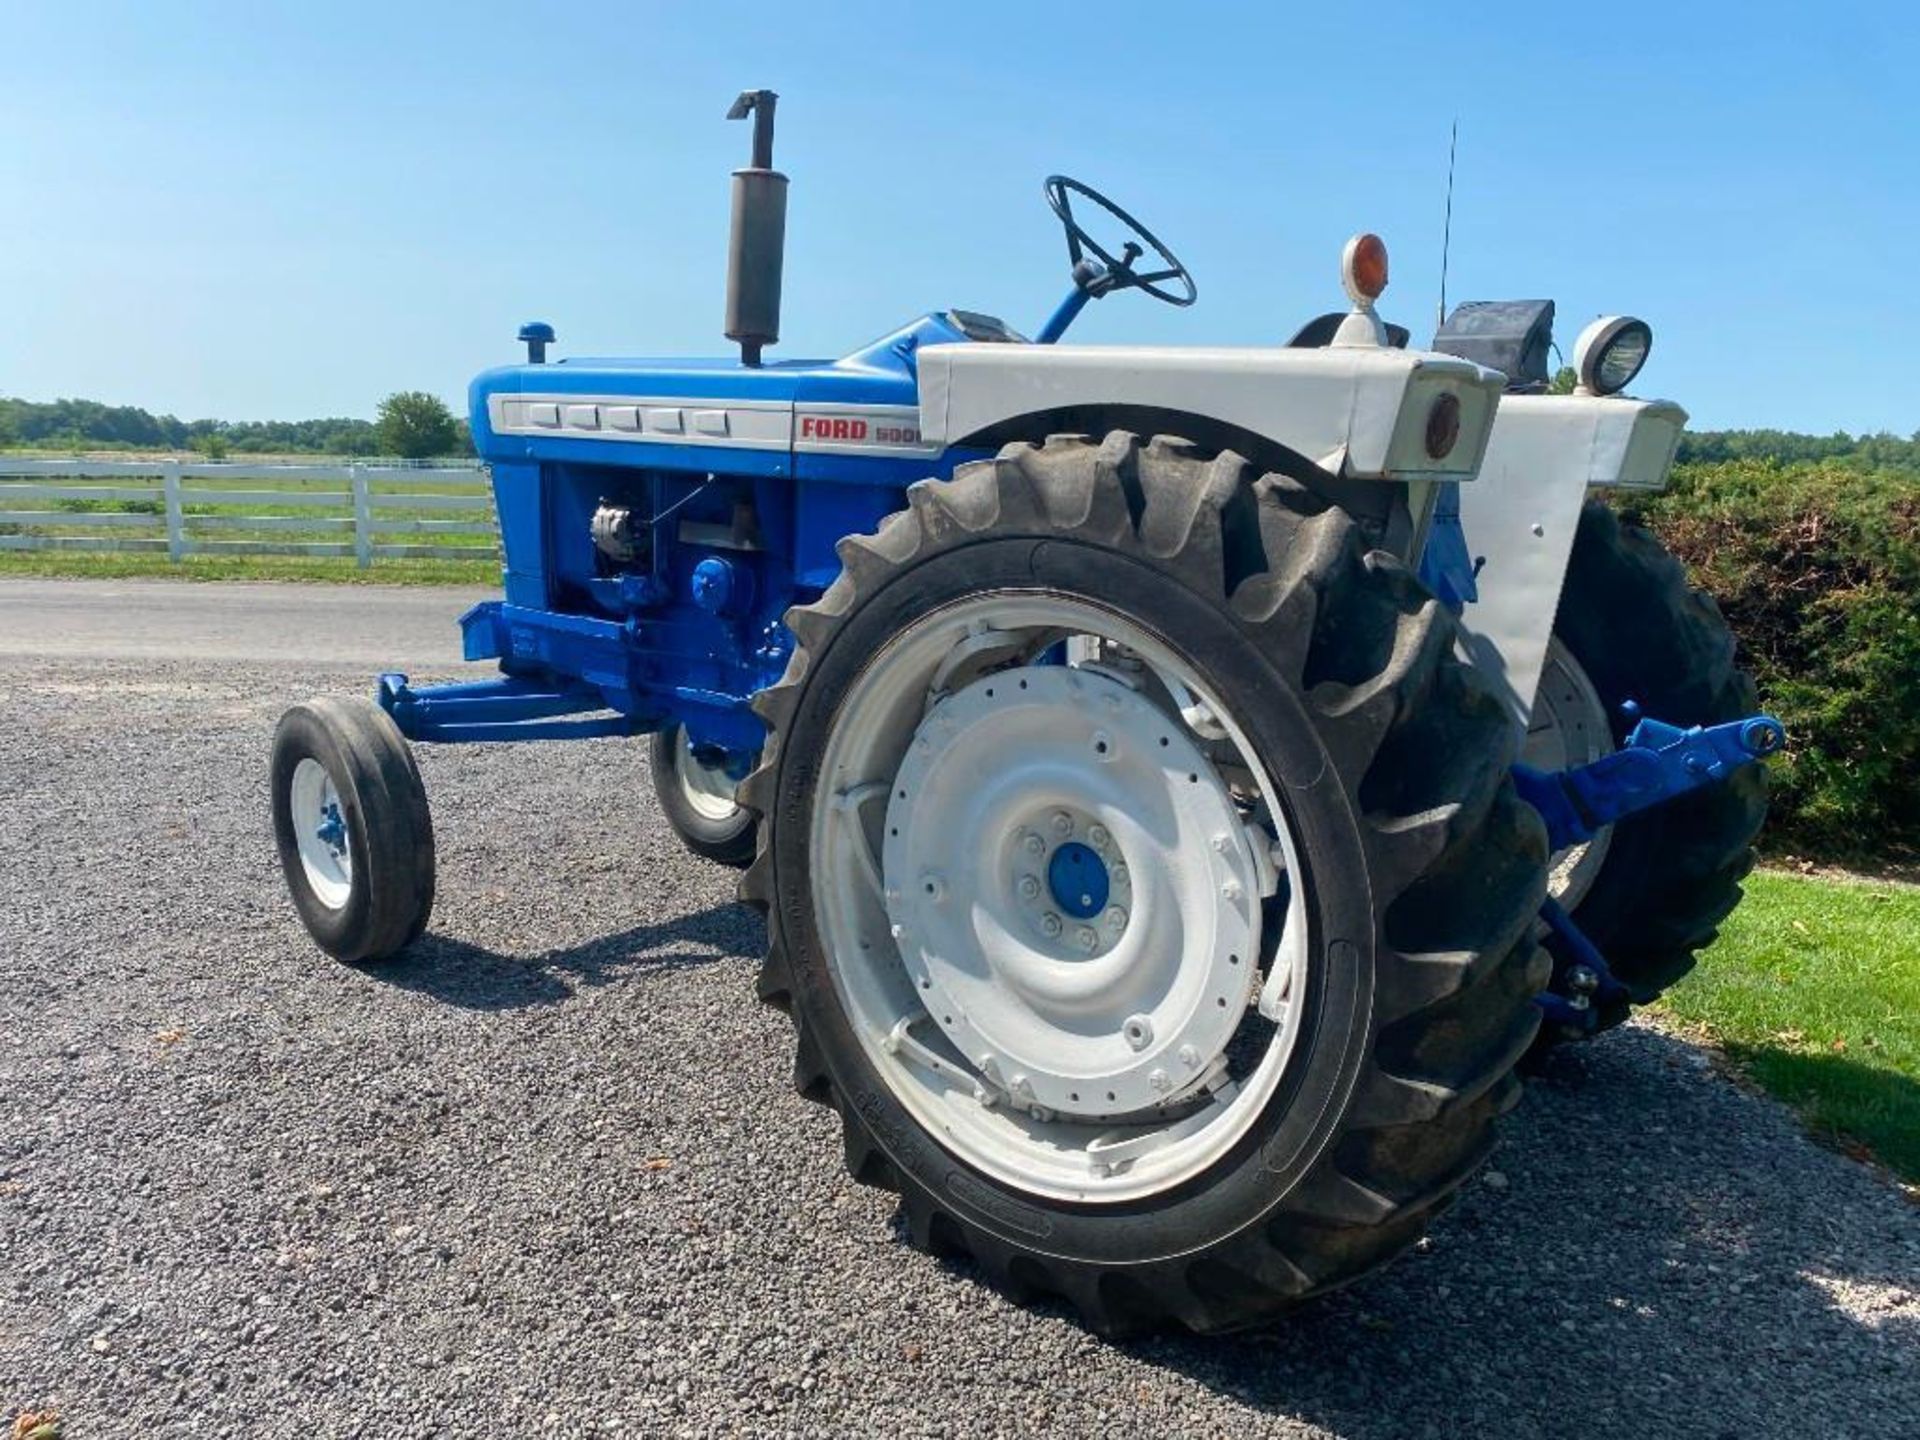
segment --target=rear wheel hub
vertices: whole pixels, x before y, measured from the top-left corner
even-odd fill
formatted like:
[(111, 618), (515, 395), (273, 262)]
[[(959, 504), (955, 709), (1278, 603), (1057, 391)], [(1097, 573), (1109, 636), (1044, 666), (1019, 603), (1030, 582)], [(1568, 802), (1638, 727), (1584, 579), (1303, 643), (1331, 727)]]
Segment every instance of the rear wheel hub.
[(894, 783), (883, 850), (888, 914), (902, 959), (935, 1022), (987, 1080), (1018, 1103), (1069, 1115), (1106, 1115), (1146, 1109), (1195, 1084), (1241, 1022), (1259, 949), (1260, 875), (1236, 801), (1184, 726), (1145, 696), (1102, 674), (1059, 665), (996, 672), (941, 700), (918, 726)]

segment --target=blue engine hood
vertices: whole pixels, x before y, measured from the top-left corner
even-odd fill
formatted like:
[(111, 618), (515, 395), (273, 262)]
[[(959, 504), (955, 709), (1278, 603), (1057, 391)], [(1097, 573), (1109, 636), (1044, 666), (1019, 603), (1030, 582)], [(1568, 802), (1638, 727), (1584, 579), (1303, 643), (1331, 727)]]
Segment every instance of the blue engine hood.
[(934, 312), (839, 360), (786, 360), (751, 369), (730, 358), (570, 358), (549, 364), (504, 366), (481, 373), (470, 386), (470, 421), (477, 450), (484, 459), (497, 462), (543, 458), (551, 452), (555, 458), (579, 458), (573, 447), (594, 441), (495, 434), (489, 423), (489, 397), (497, 395), (539, 395), (862, 405), (918, 405), (917, 354), (926, 345), (972, 343), (949, 314)]

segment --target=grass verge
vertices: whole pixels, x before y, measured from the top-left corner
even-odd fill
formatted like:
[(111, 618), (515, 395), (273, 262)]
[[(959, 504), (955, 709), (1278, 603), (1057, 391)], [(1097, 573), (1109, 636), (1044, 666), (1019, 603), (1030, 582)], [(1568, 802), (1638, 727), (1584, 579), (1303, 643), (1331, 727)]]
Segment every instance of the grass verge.
[(369, 568), (358, 568), (350, 557), (199, 555), (172, 562), (163, 554), (147, 552), (104, 552), (21, 551), (0, 553), (0, 576), (75, 578), (146, 578), (184, 580), (230, 580), (423, 585), (432, 584), (499, 585), (499, 560), (377, 558)]
[(1693, 973), (1660, 1003), (1666, 1013), (1704, 1032), (1755, 1082), (1796, 1109), (1815, 1132), (1853, 1153), (1878, 1159), (1908, 1182), (1920, 1184), (1920, 889), (1759, 871), (1747, 880), (1746, 900), (1722, 926), (1721, 935)]

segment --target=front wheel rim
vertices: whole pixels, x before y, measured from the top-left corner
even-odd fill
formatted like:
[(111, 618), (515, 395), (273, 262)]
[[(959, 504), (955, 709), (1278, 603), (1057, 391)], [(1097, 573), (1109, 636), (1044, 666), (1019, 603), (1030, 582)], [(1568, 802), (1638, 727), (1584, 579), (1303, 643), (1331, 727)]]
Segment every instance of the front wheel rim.
[(740, 808), (735, 797), (736, 784), (726, 773), (724, 766), (704, 764), (696, 755), (683, 726), (675, 729), (673, 750), (674, 770), (684, 801), (695, 814), (714, 824), (727, 824), (738, 816)]
[(1308, 955), (1301, 861), (1276, 790), (1239, 725), (1170, 645), (1132, 620), (1080, 598), (1025, 591), (966, 599), (906, 627), (852, 680), (822, 755), (810, 826), (811, 896), (834, 989), (863, 1053), (893, 1095), (928, 1133), (974, 1167), (1027, 1193), (1094, 1204), (1139, 1199), (1187, 1182), (1222, 1158), (1263, 1113), (1296, 1046)]
[(303, 875), (315, 898), (330, 910), (344, 908), (352, 892), (353, 866), (351, 840), (339, 791), (324, 764), (310, 756), (299, 759), (290, 781), (289, 813)]

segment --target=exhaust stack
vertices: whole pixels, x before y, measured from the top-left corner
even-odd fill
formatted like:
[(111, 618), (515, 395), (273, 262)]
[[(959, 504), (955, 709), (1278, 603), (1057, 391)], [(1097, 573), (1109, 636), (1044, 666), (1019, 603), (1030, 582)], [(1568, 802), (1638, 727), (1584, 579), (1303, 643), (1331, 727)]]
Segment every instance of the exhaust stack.
[(788, 177), (771, 167), (776, 93), (765, 89), (742, 92), (727, 113), (728, 120), (753, 118), (751, 165), (733, 172), (725, 334), (740, 345), (743, 365), (759, 367), (763, 348), (778, 341)]

